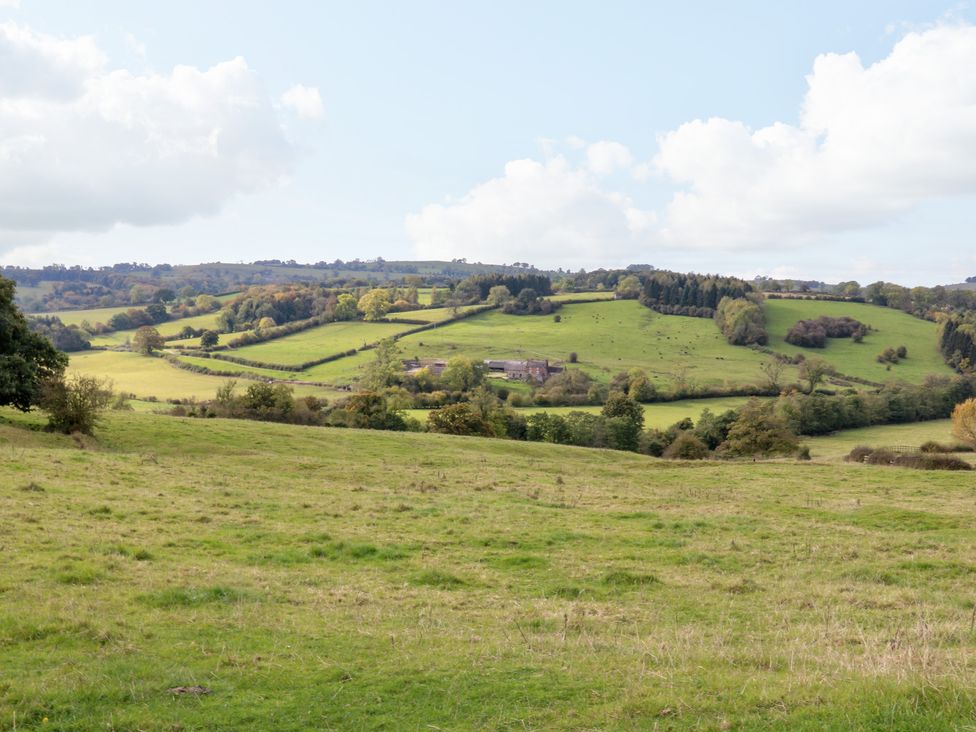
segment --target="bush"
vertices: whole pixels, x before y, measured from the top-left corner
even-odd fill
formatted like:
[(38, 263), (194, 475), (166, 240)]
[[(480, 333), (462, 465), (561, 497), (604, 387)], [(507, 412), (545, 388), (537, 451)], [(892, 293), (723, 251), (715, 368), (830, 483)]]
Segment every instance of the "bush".
[(675, 439), (663, 452), (663, 457), (670, 459), (697, 460), (703, 459), (708, 456), (709, 451), (707, 445), (698, 438), (690, 431), (684, 431), (679, 433)]
[(44, 384), (41, 403), (41, 408), (48, 413), (49, 420), (48, 429), (66, 434), (77, 432), (85, 434), (92, 434), (102, 412), (112, 401), (112, 393), (107, 381), (90, 376), (76, 376), (65, 379), (52, 379)]
[(925, 470), (934, 470), (969, 471), (974, 468), (966, 461), (956, 457), (944, 454), (930, 453), (900, 454), (884, 448), (876, 449), (860, 446), (851, 451), (845, 459), (850, 462), (862, 462), (874, 465), (883, 465)]

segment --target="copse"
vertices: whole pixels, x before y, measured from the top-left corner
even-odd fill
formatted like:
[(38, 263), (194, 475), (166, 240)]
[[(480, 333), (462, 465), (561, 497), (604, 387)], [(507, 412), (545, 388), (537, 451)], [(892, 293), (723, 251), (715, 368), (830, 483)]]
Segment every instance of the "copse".
[(765, 322), (765, 314), (760, 296), (754, 296), (750, 298), (739, 298), (723, 297), (715, 311), (714, 319), (716, 323), (728, 342), (733, 345), (765, 345), (768, 341), (768, 335)]

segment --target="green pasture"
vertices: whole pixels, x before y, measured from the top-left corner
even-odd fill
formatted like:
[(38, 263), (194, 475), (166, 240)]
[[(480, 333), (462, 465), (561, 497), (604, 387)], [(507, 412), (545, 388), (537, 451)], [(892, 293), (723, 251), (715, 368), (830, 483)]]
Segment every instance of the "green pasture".
[[(976, 720), (976, 634), (972, 626), (976, 556), (972, 483), (954, 474), (820, 463), (669, 463), (631, 454), (506, 441), (112, 413), (95, 441), (31, 431), (43, 421), (2, 409), (0, 416), (0, 537), (4, 560), (0, 583), (0, 727), (9, 730), (675, 730), (960, 730)], [(201, 685), (204, 695), (171, 691)]]
[(574, 300), (613, 300), (615, 296), (614, 291), (611, 290), (607, 291), (578, 292), (566, 293), (562, 293), (546, 296), (547, 299), (553, 302), (562, 302)]
[[(178, 334), (186, 327), (191, 327), (195, 329), (216, 329), (219, 311), (211, 313), (180, 319), (167, 321), (153, 326), (163, 337), (167, 337)], [(131, 341), (137, 329), (130, 330), (118, 331), (93, 337), (91, 341), (93, 346), (119, 346)]]
[(415, 327), (409, 324), (385, 323), (373, 323), (361, 321), (349, 321), (332, 323), (254, 345), (240, 347), (227, 352), (232, 355), (257, 361), (283, 365), (299, 364), (319, 358), (361, 348)]
[[(766, 300), (766, 316), (771, 348), (783, 353), (792, 354), (799, 352), (824, 358), (842, 373), (880, 383), (895, 380), (920, 382), (929, 374), (950, 374), (951, 370), (946, 366), (938, 349), (936, 324), (916, 318), (898, 310), (860, 303), (790, 299)], [(850, 316), (875, 329), (859, 344), (848, 338), (827, 340), (825, 349), (800, 348), (785, 342), (786, 333), (799, 320), (816, 318), (820, 316), (840, 317)], [(877, 362), (875, 357), (887, 347), (896, 348), (904, 344), (908, 350), (908, 358), (891, 367)]]
[[(749, 349), (729, 345), (711, 320), (657, 314), (633, 300), (566, 305), (558, 311), (560, 323), (551, 316), (515, 316), (496, 311), (480, 314), (440, 328), (403, 337), (399, 342), (405, 357), (448, 358), (459, 355), (479, 360), (491, 358), (535, 358), (564, 361), (572, 351), (578, 354), (579, 366), (601, 381), (607, 382), (616, 372), (637, 368), (645, 369), (659, 387), (667, 388), (680, 378), (691, 384), (709, 386), (757, 383), (762, 381), (759, 365), (770, 357)], [(336, 380), (350, 376), (349, 364), (336, 362)], [(785, 378), (795, 378), (796, 370), (789, 368)]]
[(959, 441), (952, 435), (951, 422), (948, 418), (916, 423), (885, 425), (847, 430), (825, 436), (806, 438), (804, 443), (809, 445), (814, 458), (841, 459), (857, 446), (880, 447), (917, 447), (926, 442), (933, 441), (945, 444), (955, 444)]

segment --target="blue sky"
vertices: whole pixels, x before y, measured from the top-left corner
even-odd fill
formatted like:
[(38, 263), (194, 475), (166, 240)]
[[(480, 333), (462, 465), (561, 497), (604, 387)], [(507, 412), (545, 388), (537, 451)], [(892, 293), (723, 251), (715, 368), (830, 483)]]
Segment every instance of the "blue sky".
[(976, 99), (976, 44), (971, 7), (928, 2), (548, 3), (57, 2), (0, 0), (0, 199), (0, 264), (170, 262), (432, 257), (590, 268), (644, 262), (671, 269), (926, 284), (957, 281), (976, 272), (975, 135), (966, 132)]

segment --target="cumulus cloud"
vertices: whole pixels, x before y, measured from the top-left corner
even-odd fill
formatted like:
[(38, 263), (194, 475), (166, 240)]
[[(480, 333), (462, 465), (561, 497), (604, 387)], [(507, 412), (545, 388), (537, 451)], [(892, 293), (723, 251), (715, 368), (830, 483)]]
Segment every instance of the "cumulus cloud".
[(180, 65), (167, 74), (139, 74), (108, 68), (108, 60), (91, 38), (57, 38), (9, 22), (0, 25), (0, 162), (0, 249), (22, 243), (25, 233), (48, 234), (60, 231), (103, 230), (120, 223), (139, 225), (174, 223), (216, 212), (235, 194), (252, 191), (279, 180), (291, 167), (293, 152), (283, 134), (271, 100), (260, 80), (240, 57), (203, 70)]
[(593, 173), (586, 166), (574, 166), (561, 154), (543, 162), (527, 159), (508, 162), (502, 176), (478, 185), (459, 200), (427, 206), (406, 218), (407, 233), (416, 242), (418, 255), (425, 259), (448, 259), (459, 256), (486, 261), (530, 261), (536, 263), (557, 262), (572, 266), (592, 264), (595, 251), (606, 261), (617, 260), (633, 249), (654, 223), (654, 214), (641, 210), (627, 195), (602, 188)]
[(323, 118), (324, 112), (322, 100), (318, 89), (300, 84), (296, 84), (281, 95), (281, 103), (295, 112), (302, 118), (316, 120)]
[[(855, 53), (820, 55), (814, 62), (796, 124), (777, 122), (755, 130), (741, 121), (719, 118), (691, 121), (657, 137), (657, 153), (650, 162), (636, 163), (628, 146), (610, 141), (588, 143), (574, 136), (564, 142), (583, 162), (575, 168), (561, 156), (545, 164), (527, 160), (509, 162), (503, 177), (476, 186), (461, 199), (427, 207), (407, 219), (407, 230), (422, 256), (512, 259), (554, 263), (581, 261), (591, 266), (609, 262), (646, 261), (661, 248), (765, 252), (812, 241), (827, 243), (836, 237), (887, 224), (930, 199), (976, 194), (976, 27), (955, 23), (907, 33), (882, 60), (866, 67)], [(659, 215), (636, 207), (625, 191), (609, 190), (606, 175), (628, 171), (633, 196), (649, 181), (674, 186)]]
[(685, 246), (755, 248), (814, 240), (836, 233), (879, 225), (931, 198), (976, 193), (976, 72), (976, 28), (966, 25), (945, 25), (905, 35), (887, 57), (866, 68), (855, 53), (821, 55), (815, 60), (797, 126), (780, 123), (754, 130), (742, 123), (720, 118), (692, 121), (660, 137), (655, 166), (683, 189), (672, 198), (661, 234), (663, 242)]
[(628, 148), (619, 142), (607, 141), (601, 141), (589, 145), (586, 151), (588, 168), (597, 175), (609, 175), (621, 169), (630, 168), (634, 162), (633, 156)]

